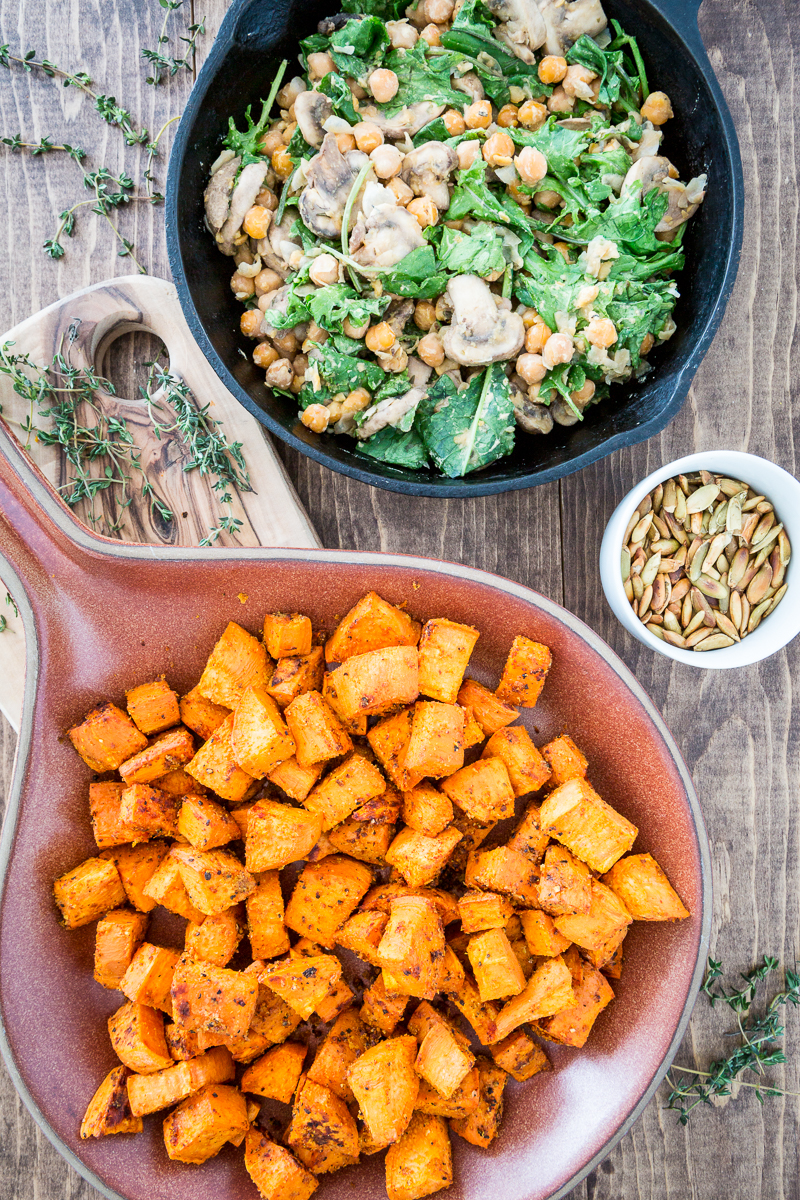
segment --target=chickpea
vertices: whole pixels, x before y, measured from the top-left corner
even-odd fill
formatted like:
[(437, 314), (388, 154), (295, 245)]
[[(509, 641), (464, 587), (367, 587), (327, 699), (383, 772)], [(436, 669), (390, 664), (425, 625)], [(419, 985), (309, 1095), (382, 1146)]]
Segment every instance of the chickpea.
[(375, 124), (368, 122), (361, 122), (353, 128), (354, 139), (358, 150), (368, 154), (383, 144), (384, 140), (383, 132)]
[(646, 356), (652, 349), (655, 343), (655, 340), (652, 334), (648, 332), (645, 335), (640, 346), (639, 351), (640, 356)]
[(509, 90), (509, 97), (511, 103), (518, 106), (524, 103), (526, 99), (526, 94), (524, 89), (514, 85), (510, 85)]
[(459, 231), (463, 228), (465, 221), (465, 217), (460, 219), (448, 220), (444, 222), (445, 226), (452, 229)]
[(399, 205), (405, 207), (413, 198), (413, 191), (406, 183), (395, 176), (390, 182), (388, 186), (396, 197)]
[(469, 168), (475, 160), (481, 156), (481, 150), (480, 143), (476, 140), (461, 142), (456, 148), (457, 155), (460, 169), (465, 170)]
[(489, 165), (502, 167), (509, 166), (513, 160), (515, 147), (511, 137), (502, 131), (498, 131), (488, 137), (482, 148), (483, 157)]
[(257, 240), (265, 237), (271, 223), (272, 215), (268, 209), (260, 205), (254, 204), (245, 215), (243, 223), (243, 229), (248, 236)]
[(548, 85), (560, 83), (566, 75), (568, 69), (565, 57), (550, 55), (546, 55), (539, 64), (538, 69), (538, 74), (540, 81)]
[(552, 209), (558, 206), (561, 201), (561, 196), (557, 192), (547, 189), (535, 193), (534, 197), (534, 201), (538, 207), (546, 209)]
[(363, 339), (369, 327), (369, 320), (358, 326), (353, 324), (349, 317), (346, 317), (343, 323), (343, 330), (345, 334), (355, 340), (359, 340)]
[(425, 26), (420, 33), (420, 38), (427, 43), (429, 47), (441, 46), (441, 36), (440, 31), (437, 25), (432, 23)]
[(436, 319), (435, 314), (435, 308), (430, 300), (421, 300), (417, 302), (414, 313), (414, 322), (417, 327), (424, 332), (430, 330)]
[(523, 324), (526, 330), (532, 326), (541, 323), (541, 317), (535, 309), (531, 308), (527, 308), (519, 310), (523, 320)]
[(286, 358), (279, 358), (269, 365), (266, 372), (266, 382), (269, 386), (286, 390), (290, 389), (294, 376), (291, 364)]
[(329, 415), (327, 407), (321, 404), (310, 404), (303, 412), (300, 418), (302, 423), (313, 432), (322, 433), (327, 429), (329, 422)]
[(253, 280), (243, 275), (237, 271), (232, 274), (230, 285), (233, 292), (237, 299), (244, 300), (255, 294), (255, 286)]
[(365, 388), (357, 388), (348, 394), (342, 404), (342, 416), (350, 416), (369, 407), (372, 402), (371, 394)]
[(396, 340), (395, 333), (387, 322), (382, 322), (369, 328), (365, 337), (365, 343), (368, 349), (373, 352), (387, 352), (392, 348)]
[(297, 121), (290, 121), (283, 132), (282, 139), (284, 144), (288, 146), (297, 127)]
[(523, 182), (530, 186), (537, 186), (547, 174), (548, 168), (547, 159), (541, 151), (532, 146), (525, 146), (514, 159), (514, 163)]
[(660, 126), (675, 115), (668, 95), (663, 92), (657, 91), (651, 93), (640, 109), (641, 116), (656, 126)]
[(368, 96), (367, 92), (355, 79), (348, 77), (346, 81), (350, 89), (353, 100), (353, 106), (357, 112), (359, 109), (359, 102)]
[(497, 119), (497, 124), (502, 128), (510, 128), (519, 126), (519, 111), (517, 106), (512, 104), (507, 104), (500, 109)]
[(526, 330), (525, 341), (525, 349), (530, 354), (540, 354), (551, 333), (550, 329), (542, 319), (537, 317), (536, 321)]
[(417, 356), (427, 365), (433, 367), (439, 366), (443, 363), (445, 355), (443, 346), (439, 335), (435, 333), (427, 333), (419, 342), (417, 348)]
[(582, 387), (570, 393), (571, 398), (579, 405), (585, 405), (594, 395), (596, 388), (595, 382), (588, 378)]
[(273, 346), (264, 341), (255, 347), (252, 357), (256, 365), (265, 369), (278, 360), (280, 356)]
[(568, 363), (573, 356), (574, 348), (573, 340), (570, 335), (563, 333), (553, 333), (547, 339), (543, 348), (541, 358), (547, 370), (551, 369), (561, 363)]
[(429, 21), (441, 25), (449, 21), (453, 15), (455, 5), (453, 0), (425, 0), (425, 10)]
[(276, 100), (280, 108), (288, 109), (294, 106), (294, 102), (301, 93), (307, 90), (307, 86), (301, 76), (296, 76), (287, 82), (280, 90), (277, 94)]
[(298, 394), (302, 389), (305, 382), (304, 375), (300, 375), (294, 374), (290, 387), (290, 391), (294, 394)]
[(339, 264), (337, 260), (332, 254), (325, 253), (313, 259), (309, 271), (309, 276), (312, 282), (318, 287), (335, 284), (339, 279)]
[(405, 18), (397, 21), (390, 21), (386, 23), (386, 28), (390, 38), (392, 46), (395, 48), (412, 49), (418, 40), (419, 35), (417, 30), (413, 28)]
[(553, 91), (547, 102), (547, 108), (552, 113), (557, 113), (571, 111), (574, 107), (575, 101), (574, 97), (568, 95), (564, 89), (560, 84)]
[(562, 241), (553, 242), (553, 248), (557, 250), (562, 256), (567, 264), (571, 264), (572, 260), (570, 254), (570, 248), (568, 244)]
[(385, 371), (393, 373), (400, 373), (406, 369), (408, 362), (408, 355), (404, 348), (397, 343), (388, 354), (383, 354), (379, 355), (381, 365)]
[[(328, 332), (322, 329), (312, 320), (308, 326), (305, 341), (311, 343), (322, 344), (327, 340), (329, 336)], [(305, 343), (304, 341), (303, 348), (305, 353)]]
[(398, 77), (394, 72), (385, 68), (379, 68), (371, 73), (367, 82), (373, 97), (380, 104), (389, 103), (397, 93), (399, 85)]
[(303, 354), (298, 354), (292, 361), (292, 367), (295, 375), (299, 375), (304, 376), (309, 361), (307, 356)]
[(372, 150), (369, 155), (375, 173), (379, 179), (386, 180), (393, 179), (400, 171), (402, 167), (402, 156), (397, 148), (392, 145), (381, 144)]
[[(237, 268), (243, 264), (248, 265), (252, 265), (255, 260), (252, 252), (246, 238), (239, 244), (233, 258)], [(241, 240), (241, 235), (238, 236)]]
[(528, 399), (535, 403), (538, 400), (541, 388), (541, 384), (537, 383), (530, 386), (527, 391)]
[(278, 208), (278, 198), (268, 187), (262, 187), (256, 197), (255, 203), (273, 212)]
[(592, 345), (606, 349), (617, 341), (617, 331), (613, 321), (609, 318), (594, 317), (582, 332), (584, 336)]
[(519, 356), (516, 362), (516, 371), (528, 385), (540, 383), (546, 374), (546, 368), (540, 354), (526, 353)]
[(309, 76), (312, 81), (320, 80), (330, 73), (335, 70), (335, 65), (330, 54), (326, 52), (314, 52), (308, 55), (308, 68)]
[(327, 407), (329, 419), (329, 423), (333, 424), (339, 420), (343, 414), (343, 403), (336, 399), (328, 403)]
[(423, 196), (411, 200), (406, 207), (408, 212), (415, 216), (421, 228), (424, 229), (437, 223), (439, 214), (438, 209), (434, 202), (429, 197)]
[(570, 65), (562, 83), (565, 93), (574, 99), (579, 98), (590, 102), (595, 98), (590, 85), (597, 77), (595, 73), (585, 67), (578, 65)]
[(530, 207), (532, 199), (530, 195), (521, 190), (520, 185), (515, 181), (508, 185), (506, 190), (509, 196), (519, 205), (525, 207)]
[(492, 108), (491, 103), (484, 99), (467, 106), (464, 112), (464, 118), (467, 129), (486, 129), (492, 122)]
[(260, 337), (263, 315), (257, 307), (243, 312), (240, 319), (240, 328), (243, 335), (252, 338)]
[(260, 152), (271, 157), (274, 152), (284, 144), (283, 141), (282, 133), (274, 129), (265, 134), (260, 143)]
[(283, 358), (293, 358), (298, 349), (298, 339), (291, 329), (277, 331), (271, 340)]
[(263, 294), (258, 297), (258, 307), (261, 312), (265, 313), (270, 310), (274, 301), (274, 297), (271, 292)]
[(455, 109), (449, 109), (444, 114), (442, 119), (449, 136), (453, 137), (462, 135), (466, 129), (466, 124), (463, 115)]
[(412, 1), (412, 5), (407, 8), (405, 14), (409, 21), (419, 30), (429, 23), (429, 17), (428, 17), (424, 0), (420, 0), (420, 2), (414, 6)]
[(356, 141), (354, 136), (350, 133), (338, 132), (335, 136), (340, 153), (345, 154), (356, 148)]
[(546, 120), (548, 116), (548, 112), (546, 106), (539, 102), (532, 100), (527, 100), (518, 110), (519, 123), (525, 128), (536, 131)]
[(294, 169), (294, 165), (285, 147), (282, 146), (274, 151), (271, 158), (271, 165), (277, 176), (281, 179), (285, 180), (291, 175)]

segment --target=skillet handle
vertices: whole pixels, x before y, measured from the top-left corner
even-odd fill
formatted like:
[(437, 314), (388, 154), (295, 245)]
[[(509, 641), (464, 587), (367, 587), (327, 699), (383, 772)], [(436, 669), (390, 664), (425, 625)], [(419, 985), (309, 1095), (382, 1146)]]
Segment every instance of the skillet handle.
[(224, 54), (234, 43), (256, 50), (264, 48), (274, 53), (276, 44), (288, 27), (288, 15), (292, 6), (290, 0), (234, 0), (227, 12), (219, 28), (214, 45), (215, 59), (221, 49)]
[(657, 11), (689, 47), (703, 65), (708, 64), (710, 76), (715, 79), (710, 67), (706, 49), (699, 31), (698, 16), (702, 0), (649, 0), (649, 6)]

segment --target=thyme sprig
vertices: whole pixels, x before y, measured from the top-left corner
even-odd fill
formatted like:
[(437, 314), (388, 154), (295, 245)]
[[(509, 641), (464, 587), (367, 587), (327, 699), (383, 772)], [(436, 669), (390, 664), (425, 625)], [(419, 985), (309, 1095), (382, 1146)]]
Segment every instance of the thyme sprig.
[(155, 50), (145, 48), (141, 50), (142, 57), (153, 67), (153, 74), (145, 79), (151, 86), (159, 86), (165, 73), (168, 77), (174, 77), (181, 69), (192, 70), (193, 60), (197, 38), (206, 31), (204, 20), (188, 25), (188, 37), (182, 35), (179, 40), (185, 44), (185, 54), (179, 58), (165, 54), (161, 48), (169, 44), (167, 30), (170, 14), (183, 6), (184, 0), (159, 0), (159, 4), (165, 11), (163, 22)]
[[(775, 994), (762, 1015), (750, 1018), (759, 983), (779, 969), (779, 959), (766, 955), (761, 964), (740, 976), (745, 985), (728, 992), (718, 983), (723, 973), (721, 962), (710, 957), (702, 989), (713, 1007), (717, 1001), (722, 1001), (736, 1013), (738, 1028), (725, 1036), (739, 1036), (743, 1043), (727, 1058), (712, 1062), (708, 1071), (674, 1065), (666, 1077), (672, 1089), (668, 1097), (667, 1108), (678, 1112), (680, 1124), (685, 1125), (694, 1109), (701, 1104), (710, 1104), (714, 1097), (730, 1096), (733, 1084), (754, 1089), (759, 1103), (763, 1104), (764, 1096), (799, 1095), (760, 1081), (754, 1083), (739, 1077), (747, 1071), (763, 1076), (767, 1067), (786, 1063), (785, 1053), (773, 1044), (785, 1033), (778, 1010), (788, 1004), (800, 1005), (800, 972), (786, 967), (784, 988)], [(694, 1077), (689, 1082), (676, 1081), (672, 1076), (673, 1071)]]
[[(8, 591), (7, 590), (5, 598), (5, 603), (13, 609), (15, 616), (19, 616), (17, 605)], [(4, 632), (8, 626), (8, 621), (6, 615), (0, 615), (0, 634)]]

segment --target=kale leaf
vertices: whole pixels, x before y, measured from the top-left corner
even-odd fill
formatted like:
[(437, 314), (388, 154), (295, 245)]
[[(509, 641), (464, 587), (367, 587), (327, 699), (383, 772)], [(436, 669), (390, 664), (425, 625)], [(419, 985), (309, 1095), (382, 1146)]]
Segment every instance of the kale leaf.
[(591, 131), (574, 130), (559, 125), (555, 117), (551, 118), (535, 132), (519, 128), (510, 128), (503, 131), (509, 134), (517, 146), (533, 146), (543, 154), (548, 164), (548, 174), (563, 182), (567, 181), (578, 174), (575, 159), (586, 150), (593, 136)]
[(407, 6), (406, 0), (342, 0), (342, 11), (358, 14), (366, 14), (378, 17), (385, 21), (401, 19)]
[(353, 105), (353, 97), (349, 87), (342, 76), (334, 72), (331, 72), (323, 78), (318, 87), (319, 91), (326, 95), (331, 99), (334, 114), (342, 118), (352, 125), (358, 124), (361, 120)]
[(389, 270), (381, 273), (380, 278), (384, 292), (400, 296), (425, 299), (436, 297), (447, 287), (448, 276), (438, 271), (435, 254), (431, 245), (414, 249)]
[(358, 453), (386, 463), (395, 466), (413, 470), (419, 470), (430, 466), (428, 454), (421, 437), (413, 430), (405, 432), (391, 426), (387, 426), (370, 438), (358, 444), (357, 449)]
[(486, 164), (482, 157), (478, 157), (468, 168), (459, 172), (448, 212), (448, 219), (455, 220), (467, 217), (476, 217), (512, 228), (530, 243), (532, 239), (528, 222), (519, 206), (507, 195), (499, 196), (492, 192), (485, 180)]
[(450, 77), (455, 65), (453, 60), (456, 56), (447, 53), (426, 57), (427, 44), (421, 37), (412, 49), (393, 49), (386, 55), (385, 66), (397, 75), (399, 85), (397, 93), (393, 100), (379, 107), (381, 112), (388, 116), (395, 115), (407, 106), (423, 101), (429, 101), (436, 104), (463, 107), (464, 94), (452, 88)]
[(440, 267), (455, 274), (473, 274), (482, 278), (499, 271), (504, 271), (511, 259), (510, 248), (507, 254), (503, 235), (508, 233), (494, 225), (480, 222), (467, 234), (446, 227), (442, 228), (438, 255)]
[(502, 364), (492, 364), (459, 392), (448, 375), (441, 375), (418, 405), (415, 424), (434, 463), (448, 477), (459, 477), (483, 467), (511, 453), (514, 445), (515, 421), (510, 389)]
[(552, 257), (546, 259), (535, 253), (528, 254), (525, 258), (525, 273), (518, 274), (515, 280), (514, 291), (517, 299), (534, 308), (552, 331), (557, 330), (556, 312), (568, 312), (573, 308), (578, 291), (586, 284), (587, 280), (581, 267), (576, 264), (567, 264), (558, 251), (551, 251)]
[[(306, 382), (297, 397), (302, 409), (313, 403), (325, 403), (341, 392), (348, 393), (362, 386), (373, 394), (385, 380), (386, 372), (374, 361), (360, 359), (337, 348), (336, 343), (339, 339), (333, 338), (318, 347), (319, 357), (314, 357), (311, 364), (318, 370), (321, 387), (315, 390), (312, 384)], [(357, 343), (361, 348), (364, 343)]]
[(391, 43), (384, 21), (375, 16), (367, 15), (361, 19), (348, 21), (331, 35), (329, 51), (333, 60), (340, 72), (363, 82), (372, 71), (381, 65), (386, 49)]

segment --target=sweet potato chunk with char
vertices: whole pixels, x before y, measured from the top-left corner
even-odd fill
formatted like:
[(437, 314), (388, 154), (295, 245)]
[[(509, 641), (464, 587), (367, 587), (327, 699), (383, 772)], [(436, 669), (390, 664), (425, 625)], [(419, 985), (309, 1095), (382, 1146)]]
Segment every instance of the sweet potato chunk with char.
[(564, 734), (550, 742), (542, 748), (542, 754), (551, 769), (551, 783), (554, 787), (558, 787), (572, 779), (585, 777), (588, 766), (588, 761), (569, 736)]
[(88, 859), (58, 878), (53, 885), (55, 902), (65, 927), (72, 929), (87, 925), (111, 910), (123, 906), (126, 898), (121, 878), (113, 861), (102, 857)]
[(391, 909), (391, 905), (395, 898), (401, 895), (418, 895), (432, 900), (436, 906), (444, 927), (457, 920), (459, 916), (457, 904), (453, 896), (448, 892), (428, 887), (418, 886), (410, 887), (401, 883), (386, 883), (371, 889), (363, 899), (361, 907), (366, 910), (376, 909), (388, 915)]
[(290, 798), (300, 802), (304, 801), (324, 771), (325, 763), (321, 762), (307, 766), (301, 765), (295, 756), (283, 762), (268, 775), (269, 780), (287, 794)]
[(302, 766), (309, 766), (343, 756), (353, 750), (352, 741), (338, 719), (318, 691), (309, 691), (297, 697), (285, 710), (285, 718), (296, 746), (296, 760)]
[(545, 798), (540, 811), (542, 830), (567, 847), (593, 870), (599, 873), (606, 873), (620, 857), (632, 847), (638, 832), (634, 825), (604, 801), (585, 779), (573, 779), (562, 785)]
[(452, 948), (448, 946), (445, 953), (445, 978), (443, 984), (443, 990), (472, 1028), (481, 1043), (486, 1046), (495, 1040), (495, 1024), (499, 1008), (492, 1002), (482, 1003), (475, 983), (469, 978)]
[(428, 837), (411, 828), (404, 828), (395, 837), (386, 853), (386, 861), (395, 867), (411, 887), (419, 887), (435, 880), (446, 863), (462, 836), (452, 825), (435, 837)]
[(92, 1098), (87, 1108), (80, 1130), (81, 1139), (124, 1133), (137, 1133), (143, 1130), (142, 1118), (133, 1116), (128, 1098), (127, 1079), (130, 1073), (126, 1066), (118, 1065), (109, 1072)]
[(285, 912), (285, 925), (302, 936), (306, 936), (326, 947), (333, 947), (338, 930), (356, 908), (372, 882), (372, 874), (369, 867), (340, 855), (331, 855), (319, 862), (307, 864), (299, 876)]
[(413, 708), (411, 737), (406, 747), (402, 765), (409, 772), (427, 777), (440, 778), (451, 775), (463, 766), (464, 756), (464, 710), (456, 704), (444, 704), (437, 701), (418, 701)]
[(540, 789), (550, 779), (550, 769), (539, 751), (535, 746), (526, 730), (521, 726), (508, 726), (496, 732), (488, 741), (482, 753), (482, 757), (487, 758), (496, 757), (501, 759), (505, 765), (516, 798)]
[(195, 733), (204, 741), (208, 740), (230, 714), (231, 708), (213, 702), (205, 698), (196, 687), (180, 699), (180, 721)]
[[(299, 1014), (289, 1007), (282, 998), (267, 985), (259, 982), (256, 1008), (249, 1032), (250, 1035), (264, 1037), (265, 1049), (270, 1045), (282, 1044), (295, 1031), (301, 1021)], [(264, 962), (257, 961), (244, 970), (244, 975), (253, 974), (257, 978), (264, 968)], [(259, 1055), (255, 1054), (247, 1061), (251, 1061)]]
[(294, 861), (305, 859), (318, 840), (322, 831), (322, 819), (319, 813), (297, 808), (284, 803), (264, 798), (255, 802), (249, 814), (246, 840), (245, 859), (248, 870), (257, 872), (278, 869)]
[(415, 645), (403, 645), (368, 652), (351, 657), (337, 670), (335, 682), (338, 700), (344, 714), (351, 719), (359, 715), (377, 715), (386, 713), (398, 706), (411, 704), (419, 695), (418, 678), (418, 655)]
[(179, 952), (147, 942), (143, 942), (138, 948), (118, 986), (125, 996), (133, 1003), (163, 1010), (171, 1014), (170, 990), (175, 967), (180, 957)]
[(571, 943), (556, 930), (553, 918), (544, 911), (533, 909), (522, 911), (519, 915), (528, 949), (532, 955), (543, 957), (554, 957), (564, 952)]
[(336, 944), (351, 951), (358, 957), (374, 966), (378, 966), (377, 949), (389, 919), (388, 914), (377, 910), (369, 910), (354, 913), (336, 933)]
[(304, 803), (306, 808), (321, 815), (323, 821), (322, 828), (326, 832), (347, 819), (355, 809), (385, 792), (386, 782), (379, 769), (360, 754), (353, 753), (341, 764), (330, 772), (310, 793)]
[(322, 1022), (327, 1023), (334, 1021), (338, 1016), (352, 1004), (356, 995), (344, 979), (340, 979), (338, 982), (318, 1004), (315, 1011)]
[(228, 1038), (242, 1037), (248, 1032), (255, 1012), (258, 995), (258, 981), (255, 975), (218, 967), (210, 963), (183, 956), (176, 965), (171, 990), (174, 1018), (176, 1023), (186, 1028), (214, 1034), (219, 1033)]
[(328, 1173), (357, 1162), (359, 1157), (358, 1129), (344, 1101), (329, 1088), (307, 1078), (300, 1086), (294, 1101), (291, 1121), (286, 1134), (286, 1141), (301, 1162), (314, 1174)]
[(325, 667), (322, 648), (318, 646), (305, 656), (290, 656), (281, 658), (277, 663), (267, 686), (267, 691), (280, 708), (284, 709), (297, 697), (309, 691), (322, 691)]
[(393, 1033), (403, 1018), (411, 996), (401, 993), (387, 990), (384, 973), (382, 973), (364, 993), (362, 1006), (359, 1014), (362, 1021), (367, 1025), (378, 1030), (387, 1036)]
[(101, 773), (118, 770), (121, 764), (147, 746), (147, 740), (128, 715), (111, 702), (107, 701), (97, 706), (77, 725), (68, 730), (68, 735), (75, 749), (93, 772)]
[(159, 905), (189, 921), (200, 922), (204, 914), (192, 903), (180, 872), (179, 865), (175, 858), (175, 850), (179, 847), (173, 846), (154, 872), (143, 888), (144, 894)]
[(432, 999), (440, 989), (445, 941), (441, 919), (433, 901), (422, 896), (399, 896), (392, 902), (389, 920), (376, 955), (379, 965), (400, 981), (400, 991), (408, 995)]
[(506, 846), (500, 846), (490, 850), (473, 852), (469, 857), (465, 874), (465, 882), (468, 888), (475, 887), (508, 895), (518, 904), (531, 907), (539, 903), (536, 867), (525, 855)]
[(496, 694), (504, 702), (525, 707), (534, 707), (539, 697), (552, 661), (552, 656), (549, 647), (518, 634), (513, 641)]
[(307, 1048), (303, 1043), (287, 1042), (268, 1051), (248, 1068), (241, 1077), (241, 1091), (255, 1094), (290, 1105), (301, 1074)]
[(151, 735), (170, 728), (180, 722), (180, 713), (177, 693), (172, 690), (163, 678), (135, 687), (126, 693), (126, 705), (130, 716), (140, 731), (146, 735)]
[(305, 1021), (339, 981), (341, 977), (342, 969), (338, 959), (332, 955), (319, 955), (285, 959), (266, 965), (259, 975), (259, 980), (279, 995), (284, 1002)]
[(568, 850), (558, 846), (550, 845), (545, 853), (539, 882), (538, 897), (539, 906), (547, 913), (555, 917), (572, 913), (587, 913), (591, 905), (591, 875), (584, 863), (574, 857)]
[(441, 783), (441, 789), (452, 801), (470, 817), (483, 823), (496, 822), (514, 816), (514, 793), (505, 764), (499, 757), (480, 759), (456, 772)]
[(126, 1003), (108, 1019), (108, 1029), (114, 1051), (124, 1065), (137, 1073), (146, 1074), (165, 1069), (173, 1064), (165, 1041), (163, 1013), (141, 1004)]
[(399, 1140), (411, 1121), (419, 1087), (419, 1079), (414, 1069), (417, 1052), (417, 1040), (412, 1036), (406, 1035), (384, 1041), (369, 1049), (355, 1061), (348, 1071), (348, 1079), (371, 1137), (377, 1144), (390, 1145)]
[(421, 1080), (415, 1107), (415, 1111), (446, 1118), (461, 1118), (476, 1110), (480, 1099), (480, 1077), (477, 1067), (473, 1067), (464, 1077), (458, 1086), (446, 1100), (427, 1080)]
[(634, 920), (655, 921), (673, 921), (687, 918), (690, 914), (669, 882), (666, 876), (651, 854), (627, 855), (619, 860), (603, 878), (603, 882), (614, 891)]
[(237, 803), (247, 798), (256, 781), (238, 765), (233, 751), (232, 736), (234, 717), (232, 712), (221, 723), (186, 766), (187, 772), (205, 786), (227, 801)]
[(136, 831), (127, 828), (120, 819), (121, 800), (124, 784), (113, 781), (102, 781), (89, 784), (89, 800), (92, 825), (95, 842), (100, 850), (134, 841), (137, 836)]
[(338, 1016), (319, 1048), (308, 1071), (308, 1078), (327, 1087), (348, 1103), (355, 1100), (347, 1078), (347, 1073), (351, 1065), (367, 1048), (366, 1030), (356, 1009), (350, 1006)]
[(459, 624), (443, 618), (429, 620), (423, 627), (419, 643), (420, 694), (451, 705), (455, 703), (469, 659), (479, 636), (478, 630), (470, 626)]
[(236, 821), (229, 811), (212, 799), (197, 795), (189, 795), (184, 798), (178, 814), (177, 830), (192, 846), (201, 851), (213, 849), (240, 838), (240, 830)]
[(530, 1034), (522, 1028), (518, 1028), (501, 1041), (490, 1047), (493, 1060), (519, 1082), (526, 1081), (542, 1071), (548, 1071), (552, 1069), (546, 1054)]
[(311, 620), (307, 616), (297, 613), (275, 613), (264, 616), (263, 636), (269, 655), (276, 660), (290, 656), (306, 656), (311, 653), (313, 632)]
[(385, 719), (371, 729), (367, 735), (368, 741), (384, 770), (397, 788), (402, 792), (411, 791), (423, 778), (418, 772), (408, 771), (403, 765), (406, 748), (410, 740), (413, 722), (413, 709), (407, 708)]
[(246, 773), (255, 778), (264, 778), (282, 762), (294, 755), (295, 745), (275, 699), (264, 688), (248, 687), (244, 692), (234, 712), (231, 736), (231, 744), (236, 761)]
[(483, 685), (472, 679), (464, 679), (457, 698), (459, 705), (470, 709), (475, 719), (487, 737), (492, 735), (499, 729), (510, 724), (519, 718), (519, 710), (507, 704)]
[(94, 977), (102, 986), (111, 989), (119, 989), (121, 981), (145, 935), (148, 919), (146, 915), (126, 908), (119, 908), (108, 912), (98, 923), (96, 931)]
[(572, 976), (562, 956), (558, 956), (539, 965), (531, 976), (522, 992), (504, 1005), (495, 1022), (495, 1035), (492, 1042), (502, 1041), (506, 1036), (525, 1022), (534, 1021), (554, 1014), (574, 1003), (574, 994), (572, 986)]
[(174, 837), (177, 833), (177, 822), (180, 805), (179, 799), (145, 783), (136, 783), (125, 787), (121, 794), (120, 805), (120, 824), (131, 833), (131, 841), (140, 841), (163, 835)]
[(415, 1068), (419, 1075), (436, 1089), (443, 1098), (449, 1098), (474, 1066), (475, 1060), (471, 1052), (458, 1041), (446, 1024), (442, 1022), (431, 1026), (422, 1039), (415, 1063)]
[(450, 1122), (451, 1129), (461, 1137), (472, 1144), (487, 1149), (497, 1135), (502, 1117), (504, 1104), (503, 1095), (508, 1076), (504, 1069), (484, 1058), (478, 1058), (478, 1067), (480, 1082), (480, 1099), (477, 1108), (467, 1116)]
[(202, 1053), (197, 1032), (186, 1030), (174, 1024), (165, 1025), (165, 1037), (170, 1055), (174, 1061), (184, 1061), (196, 1057)]
[(519, 851), (531, 861), (538, 864), (542, 860), (549, 842), (549, 835), (541, 829), (540, 811), (537, 805), (530, 803), (512, 836), (506, 844), (511, 849)]
[(600, 950), (610, 941), (625, 931), (632, 919), (627, 909), (615, 893), (604, 884), (593, 878), (591, 880), (590, 907), (586, 913), (567, 914), (554, 918), (557, 930), (577, 945), (587, 950), (596, 951)]
[(318, 1186), (318, 1182), (289, 1151), (266, 1138), (258, 1129), (252, 1127), (248, 1130), (245, 1140), (245, 1166), (263, 1200), (308, 1200)]
[(289, 947), (289, 938), (283, 921), (284, 907), (278, 870), (271, 870), (254, 876), (257, 888), (248, 896), (246, 902), (249, 939), (253, 958), (267, 960), (288, 952)]
[(365, 713), (350, 717), (345, 713), (339, 701), (335, 680), (336, 672), (332, 671), (324, 673), (322, 687), (322, 695), (344, 727), (347, 732), (351, 735), (365, 736), (368, 728), (368, 719)]
[(235, 1075), (235, 1066), (228, 1050), (223, 1047), (217, 1047), (190, 1061), (183, 1061), (161, 1071), (146, 1075), (134, 1074), (128, 1078), (128, 1093), (132, 1112), (136, 1116), (144, 1116), (175, 1104), (206, 1084), (223, 1082), (233, 1079)]
[(573, 1004), (561, 1010), (557, 1014), (539, 1021), (536, 1026), (544, 1036), (551, 1040), (577, 1048), (584, 1046), (598, 1016), (614, 998), (614, 993), (604, 976), (574, 951), (564, 957), (572, 973), (574, 997)]
[(403, 794), (403, 819), (408, 826), (430, 837), (435, 837), (440, 833), (452, 822), (454, 813), (452, 802), (439, 789), (423, 781), (411, 790)]
[(348, 855), (357, 860), (376, 865), (382, 865), (385, 861), (385, 855), (394, 836), (394, 826), (383, 824), (360, 822), (351, 818), (336, 826), (328, 835), (333, 848), (340, 853)]
[(233, 906), (255, 890), (255, 881), (233, 852), (224, 848), (202, 851), (189, 847), (175, 846), (171, 852), (177, 864), (191, 901), (202, 913), (213, 916)]
[(144, 749), (120, 765), (119, 772), (126, 785), (150, 783), (168, 772), (183, 766), (193, 758), (195, 749), (193, 736), (190, 730), (180, 727), (161, 734)]
[(199, 923), (189, 923), (186, 930), (185, 941), (185, 954), (191, 958), (210, 962), (219, 967), (225, 967), (234, 955), (244, 933), (244, 925), (241, 918), (242, 914), (240, 907), (232, 907), (215, 915), (208, 915)]
[(514, 912), (512, 904), (507, 897), (496, 893), (480, 891), (466, 892), (458, 902), (463, 932), (469, 934), (488, 929), (503, 928), (507, 924)]
[(165, 1118), (163, 1125), (165, 1146), (169, 1159), (187, 1163), (202, 1163), (217, 1155), (227, 1141), (233, 1141), (240, 1134), (244, 1137), (249, 1127), (244, 1098), (235, 1087), (219, 1084), (209, 1084), (186, 1100)]
[(183, 768), (177, 768), (154, 781), (160, 791), (182, 799), (188, 796), (205, 796), (207, 789), (190, 776)]
[(397, 646), (416, 646), (420, 633), (420, 625), (401, 609), (385, 601), (373, 591), (365, 595), (343, 619), (326, 644), (325, 653), (328, 662), (342, 663), (353, 656), (380, 649)]
[(143, 890), (169, 851), (169, 844), (160, 840), (134, 846), (123, 845), (103, 852), (101, 856), (114, 863), (119, 873), (125, 893), (130, 904), (140, 912), (150, 912), (156, 905), (156, 901)]
[(265, 647), (260, 641), (234, 622), (230, 622), (213, 649), (204, 669), (196, 689), (202, 696), (216, 704), (234, 709), (248, 686), (266, 687), (271, 666)]
[(486, 930), (471, 937), (467, 947), (467, 953), (478, 986), (481, 1002), (485, 1002), (519, 994), (525, 986), (525, 976), (504, 930), (495, 928)]
[(401, 1139), (388, 1149), (386, 1159), (386, 1187), (389, 1200), (418, 1200), (451, 1185), (453, 1179), (452, 1154), (446, 1122), (441, 1117), (416, 1112)]

